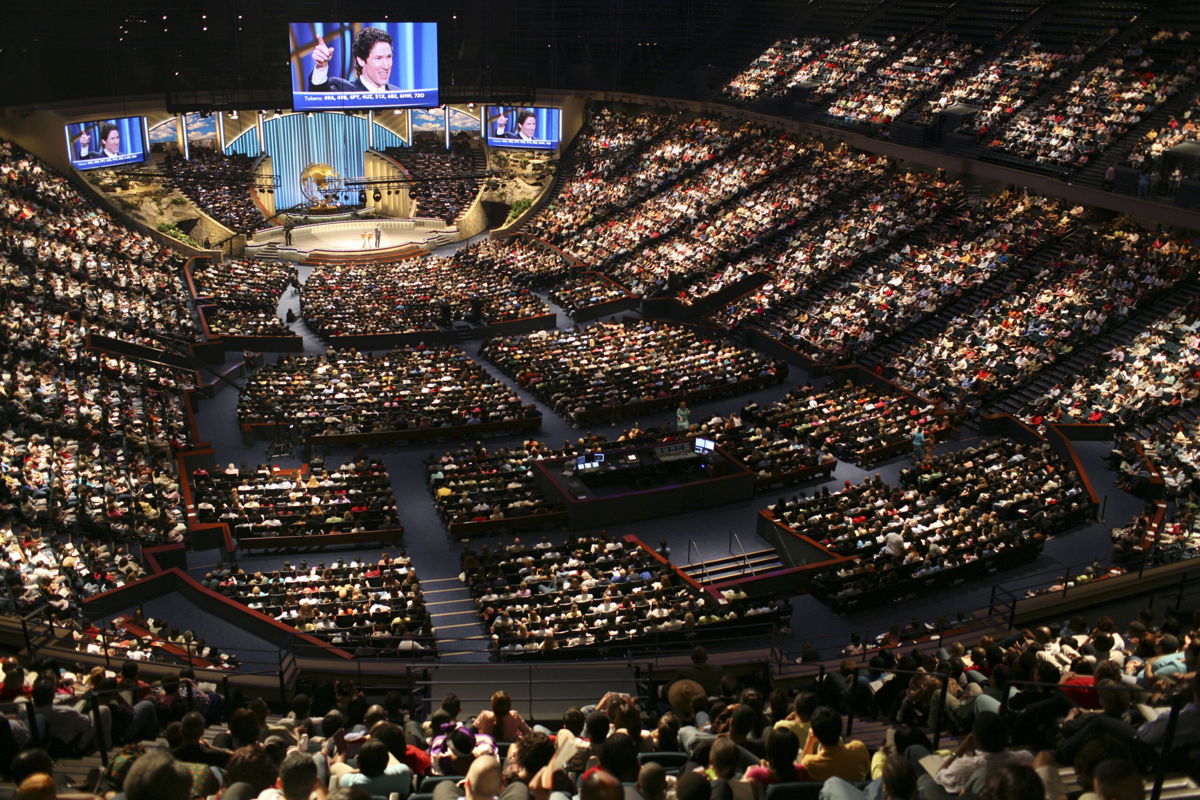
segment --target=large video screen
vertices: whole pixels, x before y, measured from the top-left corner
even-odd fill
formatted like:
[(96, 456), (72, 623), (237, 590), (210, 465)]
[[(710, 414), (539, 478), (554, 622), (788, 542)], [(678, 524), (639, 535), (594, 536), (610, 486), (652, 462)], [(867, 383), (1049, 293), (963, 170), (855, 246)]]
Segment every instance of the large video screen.
[(514, 147), (540, 149), (554, 149), (561, 139), (561, 110), (556, 108), (536, 108), (517, 106), (488, 106), (483, 120), (485, 140), (490, 147)]
[(437, 24), (432, 22), (332, 23), (308, 23), (289, 24), (294, 110), (355, 109), (399, 107), (434, 107), (438, 105)]
[(144, 117), (123, 117), (72, 123), (64, 127), (70, 161), (76, 169), (83, 170), (142, 163), (146, 160), (147, 138)]

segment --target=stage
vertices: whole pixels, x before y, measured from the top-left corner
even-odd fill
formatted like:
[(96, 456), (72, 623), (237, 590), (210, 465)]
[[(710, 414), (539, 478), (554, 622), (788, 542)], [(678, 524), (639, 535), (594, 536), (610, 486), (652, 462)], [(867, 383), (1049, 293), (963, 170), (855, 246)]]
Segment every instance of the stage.
[[(443, 220), (418, 218), (408, 219), (343, 219), (324, 222), (307, 222), (292, 227), (289, 245), (285, 228), (279, 226), (256, 232), (246, 245), (246, 256), (255, 257), (301, 260), (313, 252), (370, 254), (374, 253), (385, 258), (392, 251), (410, 253), (417, 247), (425, 251), (460, 240), (459, 231), (453, 225), (447, 226)], [(379, 228), (378, 246), (374, 233)]]

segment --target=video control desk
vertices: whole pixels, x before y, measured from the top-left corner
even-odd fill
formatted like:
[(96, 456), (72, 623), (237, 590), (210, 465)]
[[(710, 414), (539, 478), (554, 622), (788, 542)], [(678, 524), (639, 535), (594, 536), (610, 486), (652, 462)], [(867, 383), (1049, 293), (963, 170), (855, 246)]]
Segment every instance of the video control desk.
[(537, 462), (535, 474), (540, 485), (551, 496), (557, 496), (568, 510), (569, 528), (576, 530), (671, 515), (749, 499), (754, 492), (754, 474), (706, 439), (689, 437), (682, 440), (642, 445), (591, 453), (571, 459), (559, 459)]

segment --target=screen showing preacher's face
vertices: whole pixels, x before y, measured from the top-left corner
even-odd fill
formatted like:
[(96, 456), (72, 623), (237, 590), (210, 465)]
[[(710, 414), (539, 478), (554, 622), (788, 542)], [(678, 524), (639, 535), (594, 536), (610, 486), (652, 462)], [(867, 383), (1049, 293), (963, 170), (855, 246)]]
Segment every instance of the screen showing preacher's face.
[(103, 147), (106, 153), (110, 155), (115, 155), (120, 153), (121, 142), (119, 130), (113, 129), (102, 142)]
[(536, 137), (537, 120), (535, 116), (530, 116), (520, 123), (520, 131), (523, 137), (528, 139), (532, 139)]
[(355, 58), (364, 79), (378, 86), (386, 86), (389, 81), (392, 69), (393, 55), (391, 44), (386, 42), (379, 41), (373, 45), (366, 59)]

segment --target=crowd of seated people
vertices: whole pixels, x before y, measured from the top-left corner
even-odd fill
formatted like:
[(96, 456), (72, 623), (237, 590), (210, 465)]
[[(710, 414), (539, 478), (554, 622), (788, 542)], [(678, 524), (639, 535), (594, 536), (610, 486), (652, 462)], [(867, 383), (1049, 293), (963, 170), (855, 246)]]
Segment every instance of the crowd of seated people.
[[(126, 752), (141, 753), (139, 742), (155, 740), (166, 726), (180, 727), (179, 718), (190, 715), (201, 733), (209, 721), (216, 722), (225, 701), (213, 684), (196, 682), (193, 669), (187, 667), (152, 683), (142, 679), (137, 660), (127, 660), (110, 668), (37, 659), (25, 664), (12, 657), (4, 662), (1, 691), (7, 703), (16, 703), (18, 708), (0, 719), (6, 730), (3, 751), (5, 775), (23, 783), (27, 773), (44, 773), (42, 786), (54, 792), (55, 759), (78, 757), (119, 746), (134, 745)], [(38, 731), (31, 732), (28, 723), (31, 715), (27, 708), (37, 715)], [(94, 798), (98, 795), (68, 792), (67, 797)], [(181, 792), (179, 800), (190, 798), (187, 791)], [(213, 777), (209, 788), (220, 786)], [(190, 786), (191, 773), (185, 775)]]
[[(1143, 548), (1142, 559), (1147, 567), (1200, 557), (1200, 518), (1192, 494), (1186, 498), (1187, 505), (1178, 506), (1173, 514), (1164, 520), (1161, 531), (1156, 538), (1152, 536), (1148, 548), (1145, 541), (1138, 542)], [(1119, 563), (1123, 563), (1120, 543), (1115, 541), (1113, 560)], [(1174, 488), (1178, 492), (1178, 485)]]
[(845, 92), (837, 96), (827, 110), (828, 115), (849, 122), (885, 126), (905, 112), (919, 97), (953, 76), (972, 58), (979, 53), (978, 48), (958, 41), (952, 35), (944, 33), (939, 35), (921, 37), (907, 47), (885, 66), (878, 64)]
[(897, 42), (897, 36), (890, 36), (881, 41), (852, 34), (848, 38), (832, 46), (796, 69), (787, 80), (788, 90), (798, 87), (806, 91), (813, 101), (828, 101), (867, 76), (881, 62), (894, 52)]
[[(726, 123), (703, 117), (681, 122), (665, 115), (643, 114), (628, 118), (616, 117), (615, 127), (626, 135), (627, 146), (600, 150), (590, 159), (584, 159), (556, 197), (533, 221), (529, 231), (567, 250), (566, 242), (580, 237), (583, 230), (600, 224), (611, 214), (637, 203), (680, 178), (720, 158), (731, 148), (744, 142), (749, 131), (745, 128), (731, 129)], [(639, 150), (641, 143), (652, 143), (648, 149)]]
[(576, 231), (569, 239), (551, 240), (580, 261), (595, 264), (618, 260), (638, 250), (647, 242), (674, 234), (678, 229), (727, 201), (795, 165), (805, 152), (795, 138), (787, 135), (769, 136), (758, 124), (744, 123), (723, 137), (726, 143), (742, 142), (741, 146), (730, 146), (712, 156), (707, 163), (693, 156), (694, 171), (667, 185), (660, 185), (656, 193)]
[[(240, 665), (239, 659), (233, 653), (223, 653), (190, 631), (169, 626), (164, 620), (152, 618), (143, 619), (140, 611), (135, 611), (131, 616), (80, 624), (79, 629), (72, 632), (77, 651), (138, 662), (149, 661), (190, 665), (210, 669), (234, 670)], [(198, 691), (194, 696), (200, 699)]]
[(261, 309), (274, 311), (280, 298), (289, 285), (299, 285), (296, 266), (288, 262), (260, 259), (232, 259), (223, 263), (200, 263), (193, 268), (192, 277), (197, 297), (215, 301), (224, 309)]
[(573, 650), (628, 646), (660, 633), (677, 632), (685, 636), (702, 636), (707, 625), (779, 621), (786, 624), (791, 612), (789, 604), (772, 601), (719, 601), (688, 584), (663, 563), (638, 545), (600, 535), (568, 538), (562, 546), (555, 546), (546, 539), (529, 548), (518, 540), (493, 554), (487, 547), (477, 553), (469, 549), (463, 552), (463, 571), (472, 590), (485, 629), (491, 634), (494, 651), (503, 659), (523, 654), (568, 653)]
[(741, 276), (757, 272), (769, 274), (771, 281), (718, 312), (716, 319), (730, 328), (772, 313), (772, 309), (793, 304), (800, 296), (820, 282), (851, 267), (857, 260), (884, 249), (895, 239), (931, 223), (946, 209), (961, 202), (961, 184), (937, 176), (895, 170), (887, 159), (871, 156), (844, 164), (847, 169), (865, 174), (848, 204), (830, 209), (794, 229), (789, 235), (731, 264), (709, 282), (689, 287), (689, 298), (700, 298), (712, 288), (729, 284)]
[(192, 386), (194, 374), (87, 349), (89, 335), (102, 335), (160, 349), (168, 336), (181, 344), (199, 336), (177, 271), (183, 261), (149, 237), (127, 230), (89, 204), (66, 181), (15, 145), (0, 141), (0, 290), (5, 295), (4, 346), (0, 348), (0, 382), (4, 422), (0, 437), (0, 506), (6, 525), (39, 527), (47, 531), (75, 531), (154, 542), (181, 538), (183, 519), (173, 451), (191, 442), (191, 430), (181, 394)]
[(506, 447), (491, 451), (479, 443), (426, 459), (430, 491), (445, 523), (454, 527), (550, 513), (564, 510), (540, 488), (534, 474), (536, 461), (573, 459), (581, 455), (628, 449), (639, 445), (668, 443), (696, 437), (712, 438), (723, 451), (755, 474), (760, 487), (799, 482), (836, 466), (836, 461), (824, 450), (792, 435), (785, 427), (776, 428), (747, 420), (753, 411), (725, 416), (715, 414), (680, 430), (675, 422), (645, 429), (635, 425), (612, 440), (595, 432), (555, 448), (537, 440), (527, 440), (519, 447)]
[(1086, 54), (1079, 46), (1070, 53), (1052, 51), (1027, 38), (1019, 37), (1012, 41), (998, 54), (988, 59), (976, 72), (953, 83), (935, 100), (930, 101), (927, 114), (939, 112), (956, 103), (974, 106), (980, 110), (965, 123), (967, 129), (958, 131), (982, 137), (1001, 127), (1035, 97), (1043, 86), (1058, 79), (1069, 66), (1081, 62)]
[(8, 613), (25, 614), (40, 608), (54, 619), (71, 620), (81, 618), (81, 601), (96, 594), (118, 588), (144, 575), (144, 569), (124, 545), (99, 543), (94, 540), (69, 538), (65, 535), (45, 534), (30, 528), (16, 529), (7, 525), (0, 532), (0, 567), (6, 587), (4, 604)]
[(762, 491), (771, 486), (793, 484), (821, 476), (828, 477), (836, 466), (836, 460), (825, 450), (801, 439), (782, 427), (776, 427), (754, 418), (743, 409), (742, 413), (724, 417), (717, 415), (693, 425), (687, 430), (688, 435), (712, 439), (726, 453), (755, 474), (756, 489)]
[(723, 89), (723, 94), (736, 100), (753, 101), (763, 97), (779, 96), (791, 88), (790, 78), (797, 71), (824, 54), (830, 43), (829, 39), (819, 36), (806, 37), (794, 37), (789, 40), (779, 40), (757, 57), (752, 64), (732, 79)]
[[(1200, 93), (1177, 115), (1172, 115), (1163, 127), (1151, 130), (1137, 143), (1126, 158), (1126, 164), (1147, 173), (1162, 173), (1166, 167), (1163, 157), (1173, 148), (1183, 143), (1200, 141), (1200, 135), (1195, 117), (1200, 110)], [(1182, 167), (1176, 167), (1182, 174)]]
[(212, 308), (205, 311), (205, 322), (210, 332), (215, 336), (246, 336), (279, 337), (295, 336), (294, 331), (272, 310), (261, 309), (249, 310), (228, 310), (220, 308)]
[(177, 272), (184, 259), (148, 236), (127, 229), (85, 200), (68, 182), (14, 144), (0, 141), (0, 251), (5, 258), (9, 297), (36, 294), (44, 311), (73, 310), (90, 331), (140, 343), (157, 342), (157, 337), (168, 334), (178, 339), (193, 341), (199, 338), (198, 326), (188, 310), (188, 298)]
[[(712, 293), (747, 274), (741, 266), (741, 254), (768, 248), (771, 241), (806, 226), (811, 215), (825, 211), (839, 195), (853, 195), (877, 185), (887, 168), (887, 160), (845, 147), (830, 147), (813, 139), (795, 144), (794, 157), (775, 171), (775, 177), (758, 185), (739, 198), (736, 204), (715, 207), (714, 213), (702, 213), (684, 229), (654, 243), (612, 270), (615, 277), (643, 291), (678, 290), (681, 299), (689, 298), (689, 292)], [(733, 266), (721, 272), (721, 266), (732, 262)]]
[(441, 517), (447, 526), (461, 526), (468, 523), (496, 521), (549, 513), (561, 509), (549, 501), (536, 481), (533, 462), (562, 455), (564, 451), (555, 450), (536, 440), (526, 440), (520, 446), (502, 447), (492, 451), (480, 444), (446, 452), (439, 456), (430, 456), (426, 461), (428, 484)]
[(255, 176), (255, 159), (243, 154), (225, 154), (206, 148), (192, 147), (188, 159), (178, 158), (168, 154), (163, 167), (171, 174), (170, 182), (210, 216), (231, 230), (241, 233), (252, 232), (264, 223), (262, 213), (251, 197)]
[[(982, 797), (1067, 797), (1059, 769), (1067, 766), (1066, 780), (1101, 790), (1099, 797), (1146, 797), (1155, 765), (1185, 772), (1190, 766), (1186, 753), (1200, 741), (1192, 724), (1200, 695), (1200, 680), (1193, 675), (1200, 657), (1196, 619), (1173, 609), (1158, 624), (1148, 609), (1122, 629), (1109, 617), (1100, 617), (1091, 626), (1084, 617), (1073, 617), (1057, 627), (1044, 626), (956, 641), (937, 654), (889, 647), (877, 651), (864, 666), (846, 659), (834, 675), (787, 718), (817, 724), (813, 706), (822, 701), (845, 712), (870, 715), (896, 724), (896, 749), (914, 761), (930, 752), (923, 736), (933, 730), (968, 737), (939, 768), (918, 768), (913, 782), (922, 789), (912, 797), (977, 796), (971, 788), (992, 780), (999, 765), (1037, 765), (1022, 790), (1000, 795), (984, 787)], [(1174, 698), (1185, 704), (1178, 718), (1177, 735), (1168, 748), (1169, 706)], [(917, 727), (919, 744), (905, 747), (904, 725)]]
[(927, 439), (932, 440), (949, 430), (950, 418), (945, 412), (931, 404), (917, 401), (906, 395), (876, 386), (847, 382), (831, 383), (819, 389), (807, 384), (795, 388), (782, 398), (765, 407), (752, 404), (743, 408), (741, 414), (745, 421), (759, 425), (806, 446), (828, 451), (841, 460), (855, 463), (865, 467), (908, 449), (916, 429), (920, 428)]
[(594, 169), (611, 170), (618, 166), (620, 159), (630, 156), (648, 143), (679, 119), (676, 115), (669, 113), (653, 113), (640, 109), (615, 108), (605, 105), (589, 106), (586, 122), (570, 144), (574, 178)]
[(592, 307), (631, 298), (631, 294), (624, 286), (600, 273), (588, 271), (580, 273), (555, 284), (549, 293), (549, 300), (558, 305), (573, 319), (581, 312)]
[(357, 655), (409, 658), (435, 654), (432, 627), (416, 572), (408, 556), (383, 554), (376, 560), (343, 559), (311, 565), (303, 561), (294, 566), (285, 561), (281, 569), (249, 573), (236, 567), (215, 570), (204, 578), (210, 588), (258, 612)]
[(1017, 114), (989, 145), (1047, 166), (1075, 169), (1086, 165), (1091, 158), (1194, 80), (1195, 65), (1182, 58), (1174, 62), (1158, 63), (1135, 48), (1081, 74), (1065, 91), (1035, 109)]
[(786, 498), (769, 507), (777, 520), (840, 555), (856, 557), (851, 565), (828, 570), (814, 579), (814, 591), (841, 608), (893, 599), (898, 590), (914, 592), (928, 580), (949, 584), (976, 570), (994, 569), (997, 565), (1033, 560), (1045, 538), (1082, 521), (1090, 503), (1077, 475), (1054, 453), (1010, 440), (995, 441), (924, 460), (915, 468), (901, 472), (902, 487), (889, 486), (878, 476), (833, 492), (823, 490), (812, 495)]
[[(181, 497), (173, 454), (168, 450), (168, 440), (158, 440), (154, 446), (135, 451), (132, 437), (123, 434), (119, 426), (99, 426), (96, 438), (72, 438), (69, 429), (58, 435), (53, 425), (25, 425), (14, 428), (28, 436), (25, 440), (9, 433), (0, 438), (0, 463), (5, 471), (0, 486), (0, 510), (15, 524), (79, 530), (95, 535), (109, 533), (124, 538), (136, 538), (148, 544), (181, 541), (185, 530)], [(146, 414), (153, 414), (162, 407), (131, 402), (129, 406), (121, 406), (122, 393), (113, 392), (105, 396), (114, 398), (113, 414), (124, 413), (121, 408), (146, 409)]]
[(647, 322), (638, 324), (598, 323), (576, 330), (541, 331), (518, 337), (493, 338), (485, 343), (480, 353), (567, 419), (576, 419), (582, 414), (604, 410), (617, 414), (631, 404), (660, 401), (665, 403), (699, 391), (736, 391), (748, 382), (774, 382), (782, 379), (785, 366), (754, 352), (716, 340), (702, 338), (690, 329)]
[[(1167, 497), (1176, 498), (1192, 507), (1196, 506), (1194, 498), (1200, 497), (1200, 424), (1193, 420), (1187, 423), (1181, 423), (1159, 433), (1152, 438), (1141, 442), (1145, 455), (1158, 470), (1163, 480)], [(1125, 461), (1129, 466), (1122, 466), (1121, 472), (1127, 474), (1141, 468), (1131, 453)]]
[(568, 263), (562, 255), (552, 248), (543, 246), (524, 237), (515, 236), (502, 239), (487, 239), (457, 250), (453, 257), (454, 263), (461, 267), (504, 274), (520, 286), (536, 288), (555, 286), (568, 276)]
[(931, 232), (924, 240), (911, 241), (838, 290), (789, 307), (764, 319), (769, 333), (782, 340), (809, 349), (829, 360), (847, 359), (870, 347), (877, 338), (884, 338), (1010, 268), (1036, 247), (1066, 232), (1068, 219), (1057, 202), (1040, 196), (1004, 192), (977, 207), (963, 209), (949, 224)]
[(210, 471), (199, 468), (192, 473), (191, 484), (196, 521), (201, 524), (226, 523), (236, 538), (334, 534), (401, 529), (390, 479), (384, 463), (362, 457), (331, 470), (311, 464), (302, 470), (282, 472), (264, 465), (246, 474), (236, 468)]
[[(501, 686), (475, 715), (450, 693), (421, 723), (401, 692), (370, 696), (349, 682), (316, 683), (312, 695), (297, 694), (286, 717), (275, 720), (261, 698), (234, 707), (226, 730), (207, 741), (204, 712), (188, 713), (164, 730), (168, 746), (155, 743), (128, 752), (102, 776), (103, 791), (121, 791), (130, 800), (193, 800), (216, 793), (303, 800), (307, 793), (342, 798), (429, 793), (437, 800), (529, 799), (572, 796), (637, 800), (692, 800), (728, 796), (760, 797), (770, 790), (845, 798), (983, 797), (992, 800), (1058, 800), (1085, 788), (1101, 799), (1149, 797), (1156, 767), (1167, 770), (1170, 790), (1187, 790), (1188, 752), (1199, 744), (1200, 680), (1194, 674), (1200, 654), (1200, 616), (1171, 608), (1159, 619), (1148, 609), (1121, 627), (1109, 617), (1074, 617), (1061, 624), (958, 639), (936, 648), (923, 643), (900, 649), (890, 634), (868, 660), (847, 659), (816, 681), (786, 687), (710, 664), (703, 648), (693, 650), (691, 665), (678, 670), (664, 700), (596, 689), (593, 712), (572, 708), (527, 721)], [(122, 742), (155, 737), (160, 724), (195, 707), (194, 702), (172, 703), (167, 682), (155, 687), (139, 680), (135, 663), (127, 663), (120, 674), (78, 674), (66, 665), (42, 665), (28, 672), (11, 662), (5, 669), (5, 692), (33, 704), (49, 721), (50, 749), (60, 754), (88, 748), (97, 734), (84, 710), (90, 694), (128, 687), (140, 699), (133, 709), (109, 700), (109, 715)], [(54, 758), (32, 745), (24, 717), (12, 713), (3, 720), (12, 734), (4, 754), (22, 797), (54, 789)], [(846, 716), (884, 720), (892, 729), (876, 751), (847, 732)], [(645, 604), (656, 580), (653, 573), (641, 586), (625, 581), (619, 606)], [(488, 563), (509, 562), (519, 576), (521, 552), (536, 557), (559, 549), (546, 541), (545, 547), (495, 553)], [(932, 741), (949, 735), (959, 741), (931, 760)], [(584, 557), (596, 543), (574, 543)], [(580, 560), (574, 552), (555, 557)]]
[[(1186, 104), (1166, 125), (1148, 132), (1134, 147), (1126, 159), (1126, 163), (1145, 172), (1161, 172), (1161, 157), (1170, 148), (1182, 142), (1196, 140), (1194, 118), (1197, 108), (1197, 98), (1193, 97)], [(1193, 31), (1164, 29), (1157, 31), (1147, 42), (1132, 49), (1128, 54), (1129, 58), (1145, 59), (1149, 57), (1171, 60), (1187, 63), (1194, 57)]]
[(404, 431), (410, 429), (449, 428), (479, 424), (521, 421), (537, 411), (523, 405), (519, 396), (491, 377), (462, 350), (447, 346), (422, 345), (400, 348), (381, 354), (361, 353), (354, 350), (329, 351), (320, 355), (286, 354), (275, 365), (266, 365), (254, 374), (239, 396), (238, 419), (244, 424), (298, 425), (302, 436)]
[(643, 428), (636, 424), (622, 433), (610, 444), (605, 437), (593, 434), (576, 448), (565, 442), (564, 452), (572, 456), (586, 452), (625, 448), (642, 444), (662, 444), (698, 438), (712, 439), (730, 457), (755, 474), (757, 491), (774, 486), (798, 483), (817, 476), (830, 474), (837, 461), (825, 450), (798, 439), (782, 428), (774, 429), (754, 417), (755, 403), (740, 411), (724, 416), (715, 413), (690, 425), (686, 430), (681, 430), (677, 422)]
[(1130, 341), (1116, 346), (1105, 354), (1104, 360), (1091, 365), (1071, 381), (1055, 384), (1021, 410), (1021, 416), (1035, 426), (1046, 422), (1112, 424), (1125, 427), (1145, 422), (1174, 409), (1191, 405), (1200, 397), (1200, 303), (1194, 302), (1154, 322)]
[(914, 342), (888, 362), (899, 383), (926, 397), (941, 396), (954, 403), (994, 393), (1010, 391), (1084, 341), (1122, 322), (1146, 297), (1169, 289), (1195, 271), (1197, 255), (1188, 240), (1153, 235), (1119, 219), (1090, 231), (1091, 235), (1073, 254), (1061, 254), (1034, 275), (977, 308), (952, 320), (943, 332)]
[(414, 181), (409, 186), (410, 197), (416, 204), (412, 217), (441, 219), (449, 226), (472, 204), (479, 189), (479, 181), (470, 155), (456, 152), (418, 152), (408, 148), (394, 148), (387, 148), (386, 153), (398, 162)]
[(413, 332), (448, 327), (456, 320), (479, 324), (491, 324), (545, 315), (550, 311), (541, 298), (484, 259), (471, 255), (448, 258), (436, 256), (373, 264), (329, 264), (318, 267), (309, 277), (301, 291), (302, 315), (310, 328), (322, 337), (370, 334)]

